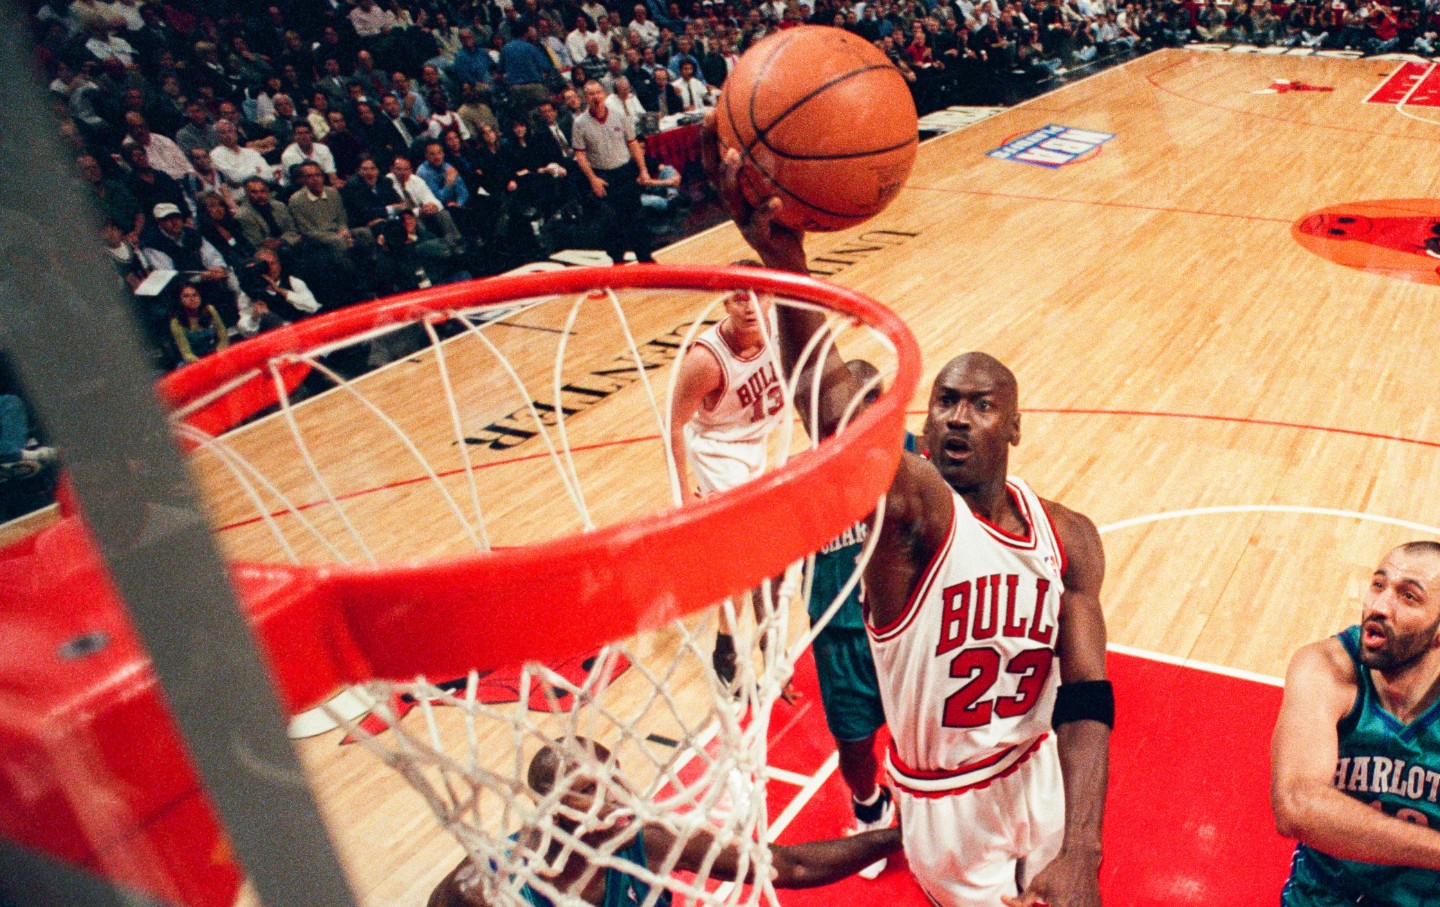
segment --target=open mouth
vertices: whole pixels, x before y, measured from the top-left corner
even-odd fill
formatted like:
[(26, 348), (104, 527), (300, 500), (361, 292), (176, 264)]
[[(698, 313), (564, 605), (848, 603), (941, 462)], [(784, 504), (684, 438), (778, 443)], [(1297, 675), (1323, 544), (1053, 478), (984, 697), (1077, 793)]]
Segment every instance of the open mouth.
[(945, 456), (952, 459), (964, 459), (973, 451), (967, 440), (955, 437), (948, 437), (943, 441), (941, 449)]
[(1383, 645), (1388, 642), (1389, 637), (1383, 625), (1377, 621), (1369, 621), (1362, 626), (1361, 637), (1362, 643), (1366, 646), (1372, 648)]

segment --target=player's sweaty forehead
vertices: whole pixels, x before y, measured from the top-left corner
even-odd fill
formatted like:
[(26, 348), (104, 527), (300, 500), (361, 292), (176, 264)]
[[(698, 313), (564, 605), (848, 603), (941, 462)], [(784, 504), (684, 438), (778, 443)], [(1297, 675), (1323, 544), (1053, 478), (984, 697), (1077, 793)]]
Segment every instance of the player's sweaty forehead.
[(1440, 546), (1435, 546), (1431, 543), (1412, 543), (1396, 548), (1387, 554), (1375, 571), (1375, 576), (1383, 576), (1392, 583), (1408, 582), (1418, 587), (1429, 596), (1440, 592)]
[(1018, 404), (1018, 384), (1010, 369), (993, 357), (982, 352), (969, 352), (956, 357), (946, 364), (937, 375), (932, 386), (931, 401), (937, 400), (943, 391), (951, 391), (963, 397), (991, 396), (1002, 406), (1014, 409)]

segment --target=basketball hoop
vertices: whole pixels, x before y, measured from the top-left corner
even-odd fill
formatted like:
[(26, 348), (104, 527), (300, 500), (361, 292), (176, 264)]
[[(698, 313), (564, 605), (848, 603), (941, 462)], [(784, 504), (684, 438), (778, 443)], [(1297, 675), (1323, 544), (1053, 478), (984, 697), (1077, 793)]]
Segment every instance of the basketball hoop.
[[(766, 722), (808, 637), (790, 623), (792, 605), (808, 594), (807, 556), (876, 510), (899, 464), (906, 406), (918, 383), (920, 358), (914, 339), (896, 316), (858, 293), (796, 275), (746, 268), (639, 266), (545, 272), (433, 288), (288, 325), (239, 344), (167, 376), (160, 384), (232, 565), (231, 574), (292, 714), (362, 684), (392, 732), (375, 735), (344, 713), (332, 717), (405, 777), (479, 866), (495, 867), (483, 883), (492, 904), (509, 903), (524, 884), (561, 903), (578, 903), (546, 873), (555, 850), (582, 853), (596, 867), (623, 865), (594, 834), (616, 815), (665, 824), (682, 840), (704, 827), (720, 842), (744, 842), (744, 863), (767, 868), (765, 790)], [(787, 414), (796, 398), (818, 400), (812, 365), (836, 344), (877, 364), (880, 397), (866, 409), (853, 400), (840, 433), (812, 447), (794, 419), (784, 419), (771, 442), (772, 470), (753, 481), (695, 502), (684, 501), (666, 441), (675, 364), (736, 291), (825, 315), (827, 323), (781, 382)], [(733, 598), (759, 585), (766, 603), (753, 628), (736, 631), (739, 669), (734, 690), (722, 689), (708, 672), (718, 602), (731, 627), (746, 623)], [(667, 890), (701, 903), (752, 903), (770, 890), (763, 871), (748, 898), (715, 886), (705, 873), (684, 880), (643, 870), (655, 898)], [(525, 786), (527, 760), (543, 745), (556, 746), (572, 768), (550, 794)], [(490, 704), (477, 692), (486, 671), (520, 664), (517, 703)], [(595, 785), (597, 807), (557, 831), (569, 784), (582, 777)], [(117, 666), (140, 658), (126, 634), (106, 657)], [(590, 654), (578, 676), (546, 666)], [(829, 614), (856, 583), (877, 533), (872, 532), (863, 557)], [(404, 701), (425, 717), (403, 722), (395, 704)], [(613, 757), (595, 758), (586, 739), (603, 741)], [(536, 700), (555, 706), (537, 713), (525, 707)], [(67, 541), (83, 556), (83, 532)]]

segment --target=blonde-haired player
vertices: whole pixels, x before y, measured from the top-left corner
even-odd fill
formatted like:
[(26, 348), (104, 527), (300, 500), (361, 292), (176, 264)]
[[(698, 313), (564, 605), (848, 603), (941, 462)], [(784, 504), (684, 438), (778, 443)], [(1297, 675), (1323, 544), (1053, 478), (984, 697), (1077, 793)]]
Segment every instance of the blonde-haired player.
[[(735, 292), (724, 301), (725, 318), (702, 333), (682, 358), (671, 404), (670, 442), (682, 495), (688, 498), (730, 489), (758, 476), (765, 469), (767, 437), (784, 413), (785, 398), (779, 369), (769, 337), (769, 302), (751, 293)], [(728, 686), (736, 674), (736, 655), (732, 636), (723, 628), (718, 632), (713, 661), (717, 677)], [(755, 614), (760, 617), (761, 602), (756, 592)]]

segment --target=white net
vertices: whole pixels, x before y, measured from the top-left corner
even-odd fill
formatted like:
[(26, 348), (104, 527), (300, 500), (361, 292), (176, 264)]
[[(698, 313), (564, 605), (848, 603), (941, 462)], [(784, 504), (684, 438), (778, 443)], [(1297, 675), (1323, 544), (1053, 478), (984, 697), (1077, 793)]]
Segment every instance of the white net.
[[(888, 384), (896, 365), (895, 347), (880, 332), (804, 300), (757, 296), (748, 290), (600, 290), (516, 301), (501, 308), (445, 311), (379, 326), (343, 341), (284, 353), (176, 413), (230, 557), (252, 561), (384, 563), (533, 544), (684, 506), (670, 443), (670, 408), (679, 361), (739, 293), (773, 335), (777, 307), (800, 306), (827, 314), (830, 330), (817, 335), (801, 361), (814, 361), (835, 344), (879, 369), (851, 403), (847, 419), (859, 410), (864, 393)], [(766, 797), (769, 720), (812, 636), (854, 590), (876, 534), (873, 530), (833, 599), (808, 610), (821, 616), (814, 629), (806, 614), (813, 569), (798, 563), (773, 580), (758, 576), (753, 608), (745, 593), (633, 638), (616, 640), (568, 662), (366, 685), (381, 723), (342, 721), (348, 731), (405, 778), (471, 858), (462, 886), (491, 905), (521, 904), (526, 887), (557, 904), (585, 904), (610, 868), (642, 882), (642, 903), (748, 904), (773, 899), (767, 846), (791, 815), (770, 816)], [(259, 373), (273, 385), (278, 403), (273, 412), (225, 433), (209, 433), (183, 420)], [(772, 470), (809, 446), (814, 432), (784, 417), (766, 442)], [(717, 681), (711, 657), (721, 625), (733, 631), (738, 658), (734, 683)], [(781, 377), (786, 415), (819, 392), (801, 370)], [(531, 760), (546, 746), (557, 760), (552, 784), (532, 784)], [(524, 601), (509, 614), (456, 619), (525, 621)], [(655, 829), (641, 863), (633, 849), (646, 828)], [(766, 546), (766, 526), (754, 526), (753, 545)], [(292, 377), (298, 364), (311, 373), (298, 387)], [(699, 562), (672, 565), (674, 570), (705, 570)]]

